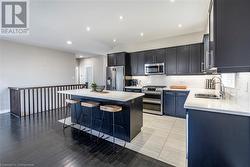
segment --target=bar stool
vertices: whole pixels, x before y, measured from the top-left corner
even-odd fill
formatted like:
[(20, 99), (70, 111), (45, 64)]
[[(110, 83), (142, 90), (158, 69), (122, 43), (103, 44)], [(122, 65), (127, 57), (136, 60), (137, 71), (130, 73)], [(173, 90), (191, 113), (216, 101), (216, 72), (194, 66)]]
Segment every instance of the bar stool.
[[(104, 117), (104, 112), (107, 112), (112, 113), (112, 127), (113, 143), (113, 147), (114, 149), (115, 139), (115, 135), (114, 137), (115, 131), (115, 124), (116, 126), (115, 121), (115, 113), (121, 112), (122, 111), (122, 107), (117, 105), (102, 105), (104, 106), (100, 106), (100, 110), (103, 111), (102, 117), (102, 121), (101, 126), (99, 130), (98, 139), (99, 137), (101, 128), (102, 128)], [(125, 127), (120, 125), (117, 125), (123, 128), (125, 131)], [(125, 142), (123, 147), (127, 146), (126, 145), (126, 140)]]
[(66, 126), (66, 124), (65, 124), (68, 112), (73, 104), (74, 106), (74, 111), (76, 111), (76, 105), (80, 103), (79, 102), (78, 100), (71, 99), (67, 99), (65, 100), (66, 104), (66, 112), (64, 114), (64, 118), (63, 129), (67, 128), (68, 127), (70, 127), (75, 124), (68, 125)]
[[(91, 101), (85, 101), (87, 102), (82, 102), (80, 103), (81, 107), (86, 107), (91, 109), (90, 112), (91, 112), (90, 115), (91, 115), (89, 128), (91, 132), (91, 139), (92, 137), (93, 122), (93, 108), (98, 107), (100, 103)], [(87, 115), (83, 113), (85, 112), (81, 109), (81, 114), (80, 118), (82, 118), (82, 115), (86, 116)], [(80, 125), (80, 131), (82, 130), (86, 130), (86, 128), (82, 129), (81, 128), (81, 123)]]

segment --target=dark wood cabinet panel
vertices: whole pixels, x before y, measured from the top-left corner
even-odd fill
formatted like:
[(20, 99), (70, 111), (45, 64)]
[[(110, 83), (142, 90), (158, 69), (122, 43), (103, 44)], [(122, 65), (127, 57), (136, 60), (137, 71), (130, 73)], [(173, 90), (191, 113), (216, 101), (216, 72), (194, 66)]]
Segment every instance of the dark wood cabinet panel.
[(246, 116), (240, 116), (236, 115), (202, 111), (196, 110), (187, 110), (188, 116), (188, 156), (188, 166), (191, 167), (231, 167), (235, 166), (242, 167), (250, 167), (250, 157), (249, 159), (250, 151), (250, 118)]
[(108, 66), (125, 66), (126, 64), (127, 57), (127, 53), (123, 52), (119, 52), (121, 53), (116, 53), (108, 54), (108, 59), (107, 57), (108, 61)]
[(108, 55), (108, 66), (125, 66), (126, 71), (126, 75), (139, 76), (145, 76), (145, 64), (164, 63), (165, 65), (165, 73), (168, 75), (178, 75), (197, 74), (201, 74), (201, 58), (203, 55), (203, 43), (199, 44), (195, 44), (175, 47), (160, 49), (151, 50), (145, 51), (135, 52), (128, 54), (124, 52), (111, 54)]
[(175, 116), (175, 92), (167, 91), (164, 93), (164, 114), (167, 115), (171, 116)]
[(158, 49), (153, 53), (155, 53), (154, 58), (154, 63), (164, 63), (165, 61), (166, 53), (166, 49)]
[(137, 67), (137, 75), (142, 76), (146, 75), (145, 74), (145, 69), (144, 64), (145, 66), (144, 53), (142, 52), (138, 52), (137, 54), (138, 58)]
[(186, 118), (186, 108), (185, 110), (184, 106), (187, 96), (187, 92), (176, 92), (176, 111), (175, 113), (177, 117)]
[(131, 53), (130, 56), (131, 71), (131, 75), (136, 76), (140, 76), (145, 75), (144, 72), (144, 53), (142, 52), (133, 52), (135, 53)]
[(188, 45), (184, 46), (181, 46), (177, 47), (177, 74), (188, 74), (189, 72), (189, 60), (190, 50), (190, 46)]
[(190, 59), (189, 68), (189, 72), (193, 74), (196, 74), (201, 72), (201, 58), (203, 54), (202, 53), (201, 48), (201, 44), (192, 44), (194, 45), (190, 45)]
[(249, 8), (250, 6), (250, 0), (214, 0), (214, 27), (215, 33), (214, 31), (215, 57), (215, 67), (218, 67), (218, 72), (233, 72), (250, 71), (250, 46), (249, 48), (250, 40), (250, 24), (249, 20), (250, 12)]
[(154, 62), (154, 50), (150, 50), (148, 51), (144, 51), (144, 63), (147, 64), (153, 64)]
[(145, 64), (163, 63), (165, 62), (165, 54), (166, 56), (165, 50), (167, 49), (156, 49), (154, 50), (144, 51), (144, 55), (145, 61), (144, 59)]
[(119, 53), (115, 55), (116, 59), (116, 66), (125, 66), (126, 64), (126, 53)]
[(108, 66), (115, 66), (116, 65), (116, 61), (115, 54), (108, 54), (107, 58), (107, 62)]
[(137, 75), (137, 67), (138, 57), (136, 53), (131, 53), (130, 55), (130, 59), (131, 73), (132, 77), (133, 76)]
[(177, 74), (177, 48), (175, 47), (171, 48), (167, 48), (166, 51), (166, 59), (165, 63), (166, 67), (165, 66), (166, 71), (165, 69), (167, 75), (173, 75)]
[(166, 115), (173, 116), (181, 118), (186, 118), (186, 109), (184, 107), (185, 102), (189, 92), (187, 91), (164, 91), (164, 114)]

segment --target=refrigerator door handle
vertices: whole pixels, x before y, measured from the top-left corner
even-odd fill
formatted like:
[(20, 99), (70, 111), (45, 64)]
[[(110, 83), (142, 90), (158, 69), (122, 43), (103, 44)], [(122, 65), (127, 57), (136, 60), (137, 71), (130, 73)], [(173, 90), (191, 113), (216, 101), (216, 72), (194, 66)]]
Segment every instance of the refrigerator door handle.
[(114, 90), (118, 89), (117, 88), (117, 72), (115, 68), (115, 82), (114, 87), (115, 85)]

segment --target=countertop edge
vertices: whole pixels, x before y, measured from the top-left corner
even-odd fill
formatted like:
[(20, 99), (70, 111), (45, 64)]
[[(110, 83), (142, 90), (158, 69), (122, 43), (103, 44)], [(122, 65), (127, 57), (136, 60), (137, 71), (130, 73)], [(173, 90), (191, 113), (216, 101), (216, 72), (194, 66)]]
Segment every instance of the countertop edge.
[[(67, 92), (67, 90), (63, 90), (65, 91), (57, 91), (57, 93), (62, 94), (66, 94), (76, 96), (88, 97), (91, 98), (102, 99), (114, 101), (123, 102), (127, 102), (132, 100), (135, 99), (139, 98), (145, 95), (144, 93), (133, 93), (133, 95), (137, 94), (136, 97), (132, 97), (124, 99), (118, 99), (120, 98), (115, 99), (111, 97), (105, 97), (105, 98), (94, 96), (87, 95), (85, 96), (80, 94)], [(127, 93), (129, 92), (125, 92), (123, 93)]]
[[(212, 112), (216, 113), (227, 114), (241, 116), (246, 116), (250, 117), (250, 110), (248, 108), (238, 109), (234, 106), (232, 106), (232, 109), (223, 109), (223, 107), (218, 107), (217, 109), (215, 105), (215, 107), (211, 107), (205, 106), (203, 107), (200, 105), (191, 104), (193, 99), (195, 98), (194, 95), (195, 93), (199, 93), (202, 92), (202, 90), (200, 90), (200, 92), (196, 90), (190, 90), (190, 92), (185, 102), (184, 107), (186, 109), (194, 110), (198, 110), (208, 112)], [(223, 106), (223, 102), (225, 102), (221, 99), (218, 99), (217, 103), (219, 104), (220, 102)], [(212, 101), (216, 99), (203, 99), (206, 100), (211, 100), (211, 105), (213, 105)], [(229, 98), (227, 102), (231, 103), (230, 102), (232, 101), (232, 103), (234, 102), (230, 99)], [(210, 91), (204, 89), (203, 91)], [(203, 100), (202, 98), (199, 98), (199, 100)], [(209, 103), (210, 102), (203, 102), (205, 103)]]

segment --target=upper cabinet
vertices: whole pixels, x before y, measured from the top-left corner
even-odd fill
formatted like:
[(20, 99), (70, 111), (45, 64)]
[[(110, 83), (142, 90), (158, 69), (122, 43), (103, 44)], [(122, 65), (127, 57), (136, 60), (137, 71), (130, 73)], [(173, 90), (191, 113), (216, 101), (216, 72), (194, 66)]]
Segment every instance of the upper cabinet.
[(144, 63), (147, 64), (163, 63), (165, 62), (166, 49), (156, 49), (154, 50), (144, 51), (144, 56), (145, 58)]
[(118, 52), (120, 53), (116, 53), (108, 54), (107, 57), (107, 66), (124, 66), (125, 68), (125, 75), (131, 75), (131, 68), (130, 57), (128, 53), (124, 52)]
[(190, 59), (189, 68), (189, 72), (193, 74), (197, 74), (203, 72), (203, 61), (202, 61), (204, 57), (203, 44), (192, 44), (194, 45), (190, 45)]
[(215, 67), (217, 67), (219, 72), (235, 72), (250, 71), (250, 46), (249, 48), (250, 40), (250, 23), (249, 19), (250, 13), (249, 6), (250, 8), (250, 0), (214, 0), (211, 5), (210, 12), (210, 54), (214, 54), (214, 59)]
[(167, 48), (166, 51), (165, 70), (167, 75), (176, 75), (177, 73), (177, 48), (175, 47), (171, 47), (173, 48)]
[(126, 75), (139, 76), (145, 76), (145, 64), (150, 64), (165, 63), (165, 71), (166, 75), (181, 75), (196, 74), (200, 74), (203, 72), (202, 68), (203, 54), (204, 50), (203, 47), (203, 43), (197, 43), (199, 44), (194, 44), (174, 47), (168, 48), (159, 49), (144, 51), (135, 52), (128, 54), (124, 52), (118, 53), (108, 54), (108, 66), (125, 66)]
[(190, 46), (188, 45), (184, 46), (181, 46), (177, 47), (177, 74), (189, 74), (189, 63), (190, 65), (189, 61), (190, 57), (189, 59), (190, 53)]
[[(177, 71), (176, 69), (176, 74), (182, 75), (183, 74), (202, 74), (203, 72), (202, 65), (203, 55), (203, 43), (197, 43), (199, 44), (194, 44), (182, 46), (177, 47), (176, 50), (176, 64)], [(169, 55), (167, 53), (167, 60)]]
[(128, 64), (128, 53), (124, 52), (119, 52), (121, 53), (116, 53), (108, 54), (107, 58), (107, 62), (108, 66), (125, 66), (126, 64), (127, 62)]
[(131, 75), (134, 76), (140, 76), (145, 75), (144, 72), (144, 52), (133, 52), (135, 53), (131, 53), (130, 56), (131, 71)]

